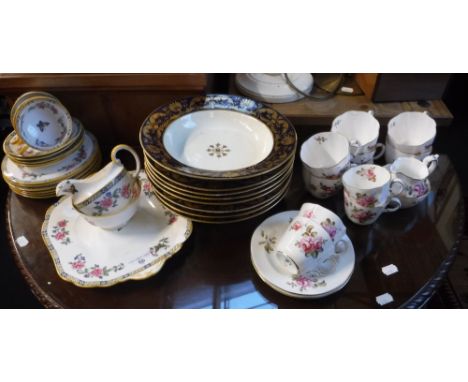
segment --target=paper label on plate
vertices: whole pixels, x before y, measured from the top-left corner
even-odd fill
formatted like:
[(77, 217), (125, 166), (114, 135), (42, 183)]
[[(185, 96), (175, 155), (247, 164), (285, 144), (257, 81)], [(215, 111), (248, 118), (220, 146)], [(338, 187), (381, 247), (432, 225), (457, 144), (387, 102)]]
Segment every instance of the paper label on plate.
[(387, 276), (389, 276), (393, 274), (398, 272), (398, 268), (393, 264), (391, 264), (384, 267), (382, 267), (382, 272)]
[(391, 294), (387, 293), (375, 297), (378, 304), (382, 306), (390, 303), (394, 301), (394, 300)]
[(24, 247), (28, 245), (29, 243), (29, 242), (26, 238), (25, 236), (21, 236), (16, 239), (17, 244), (21, 247)]

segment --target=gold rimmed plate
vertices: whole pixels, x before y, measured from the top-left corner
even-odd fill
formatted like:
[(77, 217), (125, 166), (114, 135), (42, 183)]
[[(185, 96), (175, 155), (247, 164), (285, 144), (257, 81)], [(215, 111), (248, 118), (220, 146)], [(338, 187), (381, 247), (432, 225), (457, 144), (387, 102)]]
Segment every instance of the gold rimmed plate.
[[(166, 170), (191, 178), (227, 180), (244, 179), (270, 173), (278, 168), (294, 154), (297, 142), (297, 136), (293, 125), (282, 115), (275, 110), (263, 104), (244, 97), (232, 95), (213, 94), (211, 95), (191, 97), (172, 102), (156, 109), (145, 119), (140, 130), (140, 143), (144, 151), (153, 161)], [(171, 156), (168, 151), (169, 144), (164, 135), (171, 124), (181, 118), (186, 118), (191, 114), (202, 111), (212, 111), (208, 116), (216, 114), (220, 111), (226, 111), (240, 113), (252, 118), (268, 128), (272, 136), (272, 148), (269, 154), (259, 162), (244, 168), (229, 170), (229, 165), (221, 171), (198, 168), (185, 164)], [(230, 148), (222, 142), (206, 142), (206, 147), (199, 146), (199, 155), (220, 158), (227, 157), (227, 153), (232, 156), (236, 155), (241, 156), (243, 152), (232, 152)], [(175, 140), (174, 144), (180, 144), (179, 139), (185, 139), (186, 135), (180, 134), (169, 140)], [(215, 139), (219, 134), (215, 126), (208, 131)], [(198, 135), (190, 136), (190, 140), (199, 140)], [(190, 153), (190, 157), (197, 157), (198, 153)], [(219, 128), (222, 129), (223, 124), (218, 124)], [(260, 140), (267, 139), (259, 137)]]

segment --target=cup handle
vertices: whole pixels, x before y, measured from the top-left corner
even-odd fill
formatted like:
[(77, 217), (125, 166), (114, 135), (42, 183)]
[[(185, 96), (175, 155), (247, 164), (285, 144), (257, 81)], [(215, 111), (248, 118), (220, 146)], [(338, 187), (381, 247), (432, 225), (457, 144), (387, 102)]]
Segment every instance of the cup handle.
[(373, 159), (375, 160), (380, 158), (385, 152), (385, 144), (381, 143), (377, 143), (375, 146), (375, 150), (380, 149), (380, 152), (376, 155), (374, 155)]
[[(402, 180), (398, 178), (394, 178), (390, 183), (390, 192), (394, 195), (396, 196), (402, 193), (406, 188), (406, 184)], [(399, 191), (395, 192), (394, 193), (393, 188), (394, 184), (399, 184), (400, 186), (400, 187)]]
[[(394, 197), (393, 198), (392, 197), (383, 212), (394, 212), (401, 208), (401, 202), (398, 198)], [(392, 202), (396, 204), (394, 207), (388, 207)]]
[(340, 239), (335, 245), (335, 253), (339, 254), (345, 252), (348, 248), (348, 242), (342, 239)]
[(121, 161), (116, 157), (117, 153), (122, 150), (126, 150), (132, 154), (135, 160), (136, 164), (136, 168), (135, 172), (133, 176), (135, 178), (137, 178), (141, 168), (140, 160), (138, 155), (136, 151), (131, 147), (127, 145), (123, 144), (119, 144), (112, 149), (111, 154), (111, 161), (115, 163), (121, 165)]
[(429, 175), (434, 171), (437, 166), (439, 157), (438, 153), (433, 155), (430, 155), (425, 157), (423, 160), (423, 162), (428, 168)]

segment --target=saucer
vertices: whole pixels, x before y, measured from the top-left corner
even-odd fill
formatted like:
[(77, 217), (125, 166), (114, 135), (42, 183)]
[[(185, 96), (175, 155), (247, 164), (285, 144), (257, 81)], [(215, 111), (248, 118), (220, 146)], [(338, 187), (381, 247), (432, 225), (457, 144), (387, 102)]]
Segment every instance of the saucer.
[(73, 208), (70, 197), (63, 197), (47, 211), (42, 228), (42, 235), (60, 277), (80, 287), (108, 287), (131, 279), (140, 280), (156, 274), (162, 267), (165, 261), (179, 250), (192, 232), (192, 224), (190, 220), (175, 214), (164, 207), (158, 200), (151, 190), (151, 186), (144, 173), (140, 172), (142, 187), (139, 202), (139, 209), (130, 222), (120, 230), (107, 231), (91, 225)]
[(251, 244), (251, 258), (254, 269), (262, 280), (268, 285), (280, 293), (295, 298), (305, 298), (312, 299), (325, 297), (342, 289), (350, 279), (354, 269), (355, 259), (355, 253), (352, 243), (346, 234), (343, 238), (348, 244), (346, 251), (336, 255), (336, 268), (334, 272), (325, 276), (307, 275), (292, 276), (279, 269), (273, 257), (274, 256), (275, 246), (280, 237), (287, 228), (291, 220), (297, 216), (300, 211), (285, 211), (272, 216), (268, 218), (260, 224), (252, 235)]

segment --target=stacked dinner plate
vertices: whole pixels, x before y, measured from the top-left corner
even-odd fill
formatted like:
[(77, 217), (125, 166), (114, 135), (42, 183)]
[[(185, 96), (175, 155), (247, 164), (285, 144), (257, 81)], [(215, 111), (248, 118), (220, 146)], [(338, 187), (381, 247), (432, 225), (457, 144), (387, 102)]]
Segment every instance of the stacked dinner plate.
[(144, 121), (140, 131), (140, 141), (145, 155), (145, 169), (159, 199), (166, 207), (193, 220), (208, 223), (227, 223), (249, 219), (270, 210), (285, 196), (291, 179), (297, 140), (296, 133), (291, 123), (277, 111), (262, 104), (244, 97), (229, 95), (208, 95), (182, 99), (156, 109)]
[(1, 166), (3, 178), (14, 193), (31, 198), (47, 198), (55, 196), (55, 187), (61, 181), (68, 178), (83, 178), (96, 171), (100, 167), (101, 154), (95, 137), (89, 132), (85, 130), (79, 120), (70, 117), (65, 107), (53, 96), (44, 92), (28, 92), (19, 97), (12, 108), (11, 117), (15, 130), (6, 137), (3, 144), (3, 149), (6, 155), (3, 159)]

